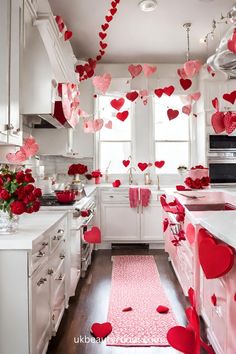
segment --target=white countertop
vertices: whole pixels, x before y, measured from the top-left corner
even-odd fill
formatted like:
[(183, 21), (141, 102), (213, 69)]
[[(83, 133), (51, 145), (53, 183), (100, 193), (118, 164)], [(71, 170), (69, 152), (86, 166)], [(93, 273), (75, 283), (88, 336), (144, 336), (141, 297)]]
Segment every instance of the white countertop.
[(5, 250), (9, 249), (14, 250), (28, 250), (32, 249), (33, 241), (37, 239), (38, 237), (42, 235), (51, 228), (66, 215), (65, 211), (49, 213), (45, 211), (41, 211), (31, 214), (23, 214), (20, 218), (19, 224), (19, 228), (16, 233), (8, 234), (0, 234), (0, 250), (6, 249)]

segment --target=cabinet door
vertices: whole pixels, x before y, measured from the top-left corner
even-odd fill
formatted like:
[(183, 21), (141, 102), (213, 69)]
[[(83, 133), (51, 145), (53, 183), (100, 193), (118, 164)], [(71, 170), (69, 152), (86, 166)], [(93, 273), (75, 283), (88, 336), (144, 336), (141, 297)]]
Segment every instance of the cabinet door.
[(22, 141), (22, 123), (20, 115), (19, 105), (20, 99), (20, 76), (21, 60), (21, 56), (23, 41), (23, 0), (11, 0), (11, 19), (10, 44), (11, 42), (10, 53), (10, 98), (8, 130), (8, 143), (10, 144), (21, 145)]
[(48, 272), (48, 265), (46, 264), (40, 271), (33, 275), (31, 287), (32, 287), (32, 305), (31, 303), (32, 318), (31, 316), (32, 321), (31, 325), (32, 331), (32, 342), (31, 354), (39, 354), (43, 353), (48, 344), (50, 338), (51, 332), (51, 323), (50, 300), (50, 284)]
[(162, 218), (162, 209), (159, 203), (151, 203), (148, 207), (142, 208), (141, 206), (141, 239), (144, 240), (158, 242), (163, 242)]
[(0, 53), (0, 143), (7, 143), (7, 130), (9, 111), (9, 73), (10, 43), (10, 0), (1, 0), (0, 21), (1, 25), (0, 48), (1, 48)]
[(136, 208), (130, 208), (129, 204), (107, 203), (101, 204), (101, 217), (102, 235), (102, 239), (105, 240), (128, 242), (138, 240), (140, 240), (140, 216)]

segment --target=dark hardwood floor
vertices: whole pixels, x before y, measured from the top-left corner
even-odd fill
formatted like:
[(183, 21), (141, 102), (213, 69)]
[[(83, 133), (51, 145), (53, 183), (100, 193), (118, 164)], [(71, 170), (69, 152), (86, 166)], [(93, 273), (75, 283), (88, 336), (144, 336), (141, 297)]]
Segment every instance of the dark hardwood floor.
[(74, 338), (78, 338), (80, 335), (90, 337), (90, 327), (93, 322), (106, 322), (108, 308), (112, 266), (111, 255), (128, 254), (153, 254), (155, 258), (165, 291), (173, 307), (177, 319), (182, 326), (186, 324), (185, 312), (184, 311), (188, 303), (185, 298), (172, 268), (167, 258), (167, 254), (160, 250), (128, 250), (96, 251), (94, 255), (92, 264), (85, 279), (81, 279), (78, 286), (75, 297), (71, 298), (70, 303), (70, 307), (66, 310), (57, 334), (50, 342), (47, 354), (142, 354), (156, 353), (165, 354), (173, 354), (178, 352), (173, 349), (168, 347), (163, 348), (159, 347), (143, 347), (139, 348), (129, 347), (112, 347), (106, 346), (105, 342), (101, 343), (74, 343)]

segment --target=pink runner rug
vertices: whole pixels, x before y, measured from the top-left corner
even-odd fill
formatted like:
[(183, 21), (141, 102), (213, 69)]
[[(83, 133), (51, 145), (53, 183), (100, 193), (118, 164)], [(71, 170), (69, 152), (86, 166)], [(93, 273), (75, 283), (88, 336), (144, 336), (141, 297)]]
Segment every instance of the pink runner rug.
[[(177, 323), (161, 283), (160, 278), (155, 261), (153, 256), (114, 256), (113, 261), (112, 280), (109, 309), (108, 314), (108, 320), (112, 325), (113, 329), (111, 334), (107, 338), (106, 344), (110, 346), (168, 346), (166, 335), (170, 328), (177, 325)], [(171, 310), (166, 314), (159, 314), (155, 309), (160, 305), (165, 305)], [(132, 307), (134, 311), (126, 312), (122, 312), (122, 308)]]

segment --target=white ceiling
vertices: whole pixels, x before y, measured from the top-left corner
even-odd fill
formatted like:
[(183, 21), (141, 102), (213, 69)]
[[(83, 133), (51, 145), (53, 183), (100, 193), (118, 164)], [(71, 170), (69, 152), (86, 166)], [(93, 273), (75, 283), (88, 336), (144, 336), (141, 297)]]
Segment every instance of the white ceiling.
[[(149, 13), (145, 13), (140, 10), (138, 6), (139, 0), (121, 0), (118, 6), (118, 10), (112, 22), (108, 31), (108, 36), (105, 41), (109, 44), (102, 62), (109, 63), (124, 63), (137, 62), (160, 63), (180, 63), (185, 61), (186, 49), (186, 34), (185, 29), (181, 26), (186, 22), (191, 22), (192, 26), (190, 34), (190, 40), (191, 58), (205, 60), (215, 49), (218, 44), (220, 39), (228, 27), (224, 24), (217, 26), (216, 36), (214, 41), (210, 41), (208, 51), (205, 44), (200, 44), (200, 38), (204, 37), (211, 29), (211, 24), (213, 19), (220, 19), (221, 13), (225, 16), (236, 1), (232, 0), (158, 0), (158, 8), (153, 12)], [(110, 0), (49, 0), (54, 14), (62, 16), (68, 28), (73, 31), (72, 45), (75, 53), (78, 58), (82, 59), (96, 56), (99, 49), (99, 40), (98, 33), (110, 6)]]

